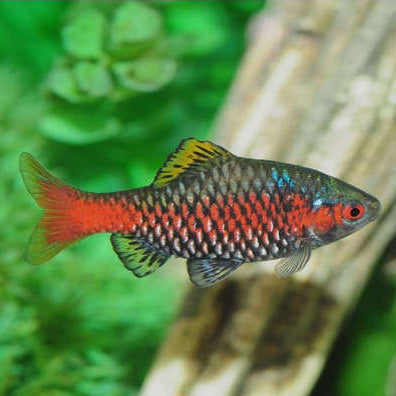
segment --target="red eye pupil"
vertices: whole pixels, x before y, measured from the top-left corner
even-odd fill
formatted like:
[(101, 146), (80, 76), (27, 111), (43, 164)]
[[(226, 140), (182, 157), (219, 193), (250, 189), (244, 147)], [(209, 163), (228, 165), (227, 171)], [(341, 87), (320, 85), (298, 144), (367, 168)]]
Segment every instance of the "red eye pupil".
[(352, 208), (350, 212), (351, 217), (355, 217), (359, 216), (360, 212), (360, 209), (355, 207), (356, 208)]

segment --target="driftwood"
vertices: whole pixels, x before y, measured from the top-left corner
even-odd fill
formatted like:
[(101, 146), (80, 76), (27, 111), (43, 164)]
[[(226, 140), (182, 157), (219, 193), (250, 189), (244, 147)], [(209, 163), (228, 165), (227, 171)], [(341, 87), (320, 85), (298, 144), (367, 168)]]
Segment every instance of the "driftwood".
[(389, 0), (277, 0), (269, 10), (257, 16), (250, 26), (250, 45), (216, 127), (215, 140), (237, 154), (257, 158), (275, 159), (312, 167), (342, 178), (370, 192), (381, 200), (383, 207), (381, 219), (351, 236), (334, 244), (315, 251), (305, 271), (286, 280), (277, 279), (273, 272), (274, 263), (245, 265), (230, 279), (213, 288), (202, 290), (190, 287), (179, 315), (175, 321), (143, 386), (142, 396), (273, 395), (307, 395), (312, 389), (322, 369), (331, 346), (345, 316), (353, 307), (369, 277), (375, 262), (395, 233), (396, 225), (396, 1)]

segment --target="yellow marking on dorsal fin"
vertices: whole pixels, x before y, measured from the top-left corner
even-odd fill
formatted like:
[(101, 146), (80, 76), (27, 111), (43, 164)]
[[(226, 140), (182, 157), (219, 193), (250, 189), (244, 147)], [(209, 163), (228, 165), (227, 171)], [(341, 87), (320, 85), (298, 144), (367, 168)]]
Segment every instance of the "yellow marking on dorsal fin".
[(230, 152), (215, 144), (208, 141), (200, 141), (194, 138), (189, 138), (182, 141), (177, 148), (168, 158), (158, 172), (152, 184), (153, 187), (162, 187), (174, 180), (183, 173), (199, 171), (205, 169), (221, 158), (228, 158), (233, 156)]

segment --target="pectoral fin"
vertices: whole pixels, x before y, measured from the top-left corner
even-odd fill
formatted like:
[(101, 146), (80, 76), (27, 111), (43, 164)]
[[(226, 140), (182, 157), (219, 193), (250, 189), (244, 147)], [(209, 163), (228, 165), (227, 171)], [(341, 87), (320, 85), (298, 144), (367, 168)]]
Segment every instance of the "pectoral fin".
[(144, 241), (131, 235), (117, 234), (112, 234), (110, 239), (114, 250), (127, 269), (133, 272), (136, 277), (143, 277), (152, 273), (165, 263), (169, 256), (155, 248), (155, 247)]
[(310, 245), (308, 241), (302, 243), (301, 247), (292, 255), (288, 257), (282, 259), (276, 264), (275, 269), (276, 273), (280, 278), (284, 278), (304, 269), (311, 255), (311, 249)]
[(233, 272), (241, 265), (243, 264), (243, 261), (237, 260), (211, 259), (189, 259), (187, 262), (188, 268), (188, 272), (191, 280), (197, 287), (204, 288), (212, 286), (229, 276)]

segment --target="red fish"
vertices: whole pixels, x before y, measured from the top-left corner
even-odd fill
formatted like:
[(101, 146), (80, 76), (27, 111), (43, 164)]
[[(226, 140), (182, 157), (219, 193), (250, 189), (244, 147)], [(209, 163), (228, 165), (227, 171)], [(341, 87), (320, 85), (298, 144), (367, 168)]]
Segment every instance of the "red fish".
[(276, 271), (282, 278), (303, 269), (310, 257), (311, 250), (345, 237), (377, 218), (380, 210), (380, 203), (376, 198), (351, 185), (313, 169), (272, 161), (248, 159), (235, 156), (223, 148), (208, 141), (201, 141), (191, 138), (182, 141), (176, 150), (170, 155), (150, 186), (130, 190), (108, 193), (87, 192), (73, 187), (53, 176), (29, 154), (21, 153), (20, 169), (27, 188), (37, 202), (44, 210), (44, 214), (30, 240), (25, 257), (30, 263), (39, 264), (50, 259), (67, 246), (87, 236), (101, 232), (111, 233), (111, 240), (114, 250), (126, 267), (139, 277), (148, 275), (164, 264), (171, 255), (187, 258), (188, 273), (193, 283), (200, 287), (210, 286), (225, 278), (244, 263), (283, 258), (276, 266)]

